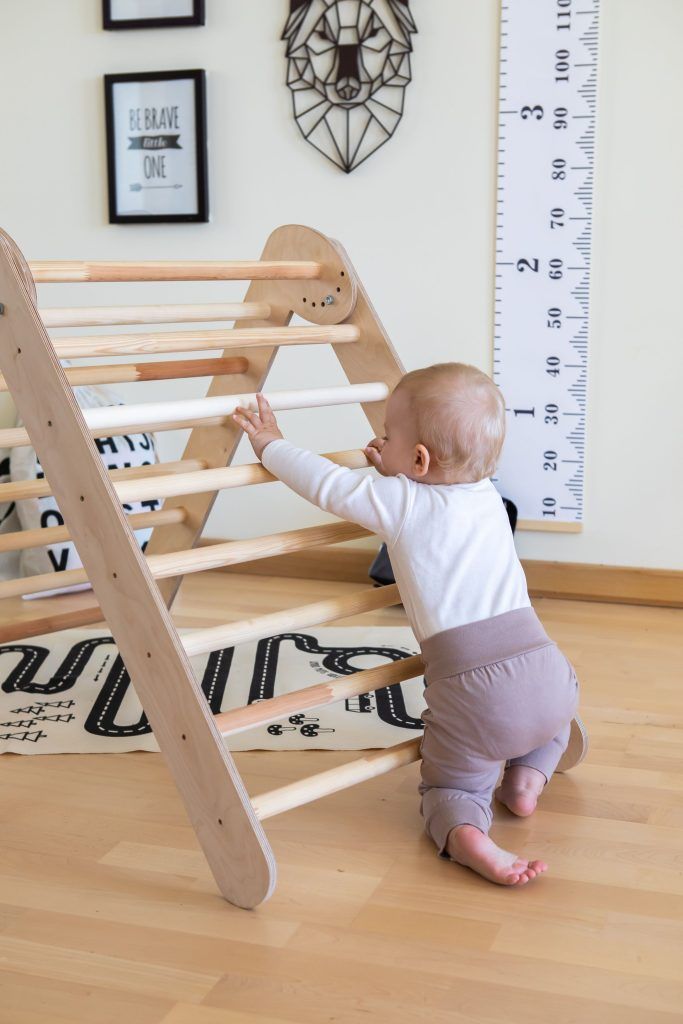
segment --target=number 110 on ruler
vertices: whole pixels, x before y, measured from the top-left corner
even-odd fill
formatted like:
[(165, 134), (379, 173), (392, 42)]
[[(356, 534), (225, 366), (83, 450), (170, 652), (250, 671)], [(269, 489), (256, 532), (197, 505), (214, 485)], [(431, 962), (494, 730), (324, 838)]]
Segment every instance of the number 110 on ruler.
[(494, 378), (507, 399), (507, 437), (495, 484), (518, 505), (521, 528), (575, 531), (582, 529), (589, 299), (599, 0), (503, 0), (501, 14), (494, 350)]

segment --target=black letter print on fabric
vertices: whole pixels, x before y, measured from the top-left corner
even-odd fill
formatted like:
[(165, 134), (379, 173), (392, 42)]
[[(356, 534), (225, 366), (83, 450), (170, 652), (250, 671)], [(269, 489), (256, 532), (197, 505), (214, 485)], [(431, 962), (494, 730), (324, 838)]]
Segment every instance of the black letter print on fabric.
[[(406, 652), (393, 648), (365, 647), (321, 647), (313, 636), (293, 633), (287, 633), (261, 640), (258, 644), (248, 703), (273, 697), (280, 643), (287, 640), (292, 641), (298, 650), (324, 655), (322, 662), (325, 668), (341, 675), (350, 675), (360, 670), (350, 664), (352, 659), (364, 655), (374, 655), (394, 661), (410, 657)], [(423, 726), (421, 719), (410, 716), (407, 711), (400, 683), (376, 691), (375, 696), (378, 716), (385, 723), (405, 729), (422, 730)]]
[[(115, 660), (84, 724), (85, 730), (95, 735), (111, 737), (137, 736), (151, 733), (152, 730), (144, 710), (137, 722), (130, 725), (118, 725), (115, 720), (130, 685), (130, 679), (120, 654)], [(207, 662), (201, 686), (209, 704), (210, 710), (216, 715), (220, 710), (234, 652), (234, 647), (212, 652)], [(162, 678), (158, 683), (161, 687), (164, 682)]]
[[(8, 456), (0, 460), (0, 478), (5, 477), (9, 480), (10, 472), (10, 460)], [(15, 502), (12, 502), (6, 506), (4, 513), (2, 510), (2, 506), (0, 503), (0, 525), (11, 516), (16, 506)]]

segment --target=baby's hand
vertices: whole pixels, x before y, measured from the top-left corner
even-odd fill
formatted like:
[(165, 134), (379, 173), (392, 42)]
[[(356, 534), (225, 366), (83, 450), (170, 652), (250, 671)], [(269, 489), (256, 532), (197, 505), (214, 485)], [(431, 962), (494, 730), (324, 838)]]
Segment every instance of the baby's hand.
[(247, 434), (257, 458), (261, 459), (263, 451), (269, 442), (283, 437), (269, 403), (262, 393), (258, 393), (256, 397), (258, 406), (258, 413), (240, 406), (237, 407), (232, 417)]
[(378, 471), (382, 475), (388, 475), (383, 468), (381, 453), (385, 443), (385, 438), (375, 437), (363, 450), (368, 460)]

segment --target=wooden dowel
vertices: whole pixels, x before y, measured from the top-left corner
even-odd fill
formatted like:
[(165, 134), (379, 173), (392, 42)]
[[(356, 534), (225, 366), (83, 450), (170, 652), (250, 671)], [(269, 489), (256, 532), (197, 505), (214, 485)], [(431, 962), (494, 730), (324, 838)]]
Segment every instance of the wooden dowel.
[(224, 737), (245, 731), (256, 726), (270, 724), (297, 712), (311, 710), (390, 686), (413, 678), (423, 673), (423, 663), (419, 654), (371, 669), (360, 671), (337, 680), (310, 686), (244, 707), (225, 712), (215, 716), (216, 724)]
[(356, 326), (343, 324), (327, 326), (268, 327), (166, 332), (124, 333), (53, 338), (54, 349), (60, 359), (132, 354), (137, 355), (167, 354), (197, 351), (224, 350), (232, 348), (259, 347), (274, 345), (338, 344), (357, 342), (361, 333)]
[[(119, 427), (105, 425), (99, 428), (89, 430), (92, 438), (131, 435), (153, 431), (158, 432), (187, 429), (191, 429), (197, 425), (196, 417), (186, 420), (179, 420), (137, 423), (127, 423)], [(27, 431), (21, 427), (0, 429), (0, 447), (14, 448), (32, 445)], [(202, 420), (201, 426), (218, 426), (225, 425), (226, 416), (215, 416)]]
[[(56, 526), (23, 530), (6, 534), (0, 534), (0, 553), (16, 550), (23, 550), (51, 544), (68, 542), (71, 538), (69, 530), (66, 526)], [(166, 510), (158, 510), (132, 514), (128, 516), (128, 522), (133, 530), (183, 523), (187, 517), (185, 509), (180, 506)]]
[[(0, 625), (0, 645), (9, 644), (32, 637), (46, 635), (62, 630), (80, 627), (102, 622), (103, 615), (98, 603), (90, 603), (86, 607), (64, 612), (54, 613), (49, 615), (16, 620), (10, 623)], [(81, 594), (78, 599), (83, 599)], [(107, 623), (102, 623), (105, 628)]]
[[(351, 523), (339, 522), (259, 537), (247, 540), (220, 543), (197, 549), (192, 549), (149, 556), (147, 562), (152, 575), (157, 579), (214, 569), (223, 566), (330, 543), (337, 543), (370, 535), (370, 531)], [(44, 573), (22, 578), (0, 581), (0, 598), (22, 596), (61, 587), (69, 587), (89, 582), (85, 570), (79, 568), (56, 573)]]
[(216, 260), (116, 261), (100, 260), (40, 260), (28, 262), (35, 283), (78, 282), (190, 281), (259, 280), (306, 280), (319, 278), (322, 269), (319, 263), (312, 261), (284, 260), (261, 261), (257, 260), (230, 261)]
[(58, 307), (40, 308), (39, 313), (46, 328), (59, 328), (168, 323), (233, 321), (254, 319), (269, 320), (271, 313), (271, 305), (261, 302), (236, 303), (176, 304), (88, 307)]
[[(177, 474), (192, 473), (206, 470), (206, 462), (201, 459), (191, 459), (109, 470), (109, 477), (114, 482), (120, 482), (144, 479), (168, 478)], [(44, 478), (0, 484), (0, 503), (45, 497), (52, 494), (52, 488), (48, 480)]]
[[(203, 493), (244, 486), (272, 482), (277, 479), (259, 463), (253, 463), (240, 466), (233, 466), (202, 470), (177, 476), (171, 476), (167, 479), (155, 478), (146, 481), (142, 480), (130, 481), (116, 485), (117, 494), (122, 502), (171, 497), (181, 495)], [(340, 452), (328, 453), (324, 456), (334, 463), (353, 469), (366, 468), (370, 465), (362, 450), (350, 450)]]
[(262, 820), (376, 777), (419, 760), (421, 739), (413, 739), (352, 761), (329, 770), (253, 797), (251, 801), (258, 818)]
[[(179, 360), (130, 364), (114, 364), (71, 367), (64, 368), (70, 386), (175, 379), (241, 374), (248, 370), (248, 360), (244, 357), (228, 357), (197, 360)], [(4, 376), (0, 374), (0, 393), (8, 390)]]
[[(296, 629), (336, 620), (368, 611), (386, 607), (400, 603), (401, 599), (396, 584), (379, 587), (367, 587), (352, 593), (247, 619), (196, 630), (182, 637), (183, 645), (189, 656), (229, 647)], [(264, 702), (251, 707), (264, 707)], [(227, 712), (228, 717), (235, 712)]]
[[(82, 414), (94, 437), (155, 430), (159, 431), (172, 430), (199, 423), (218, 422), (232, 414), (237, 406), (256, 408), (255, 394), (237, 395), (233, 394), (200, 399), (82, 409)], [(359, 403), (372, 403), (384, 400), (390, 389), (382, 382), (371, 382), (366, 384), (346, 385), (335, 387), (275, 392), (271, 392), (266, 395), (273, 410), (286, 410)], [(31, 443), (25, 428), (9, 428), (0, 431), (0, 447), (14, 448)]]
[[(252, 393), (219, 396), (185, 400), (102, 407), (84, 409), (83, 414), (87, 425), (92, 428), (113, 427), (120, 428), (131, 422), (153, 424), (159, 421), (172, 422), (176, 419), (181, 420), (194, 419), (198, 422), (216, 416), (230, 416), (238, 406), (256, 408), (256, 396)], [(388, 387), (382, 382), (372, 382), (367, 384), (345, 385), (335, 387), (269, 392), (266, 396), (273, 410), (278, 411), (381, 401), (388, 396)]]
[(345, 522), (334, 522), (245, 540), (224, 542), (190, 550), (149, 556), (147, 560), (151, 571), (156, 578), (162, 578), (209, 570), (293, 551), (298, 551), (328, 543), (332, 544), (371, 535), (370, 531), (353, 523)]

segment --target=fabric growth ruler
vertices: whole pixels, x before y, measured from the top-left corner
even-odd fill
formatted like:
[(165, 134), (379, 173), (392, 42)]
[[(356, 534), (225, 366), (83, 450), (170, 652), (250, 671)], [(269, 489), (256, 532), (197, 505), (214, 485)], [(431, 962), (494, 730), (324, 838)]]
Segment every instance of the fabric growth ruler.
[(506, 396), (507, 438), (495, 485), (518, 505), (520, 528), (580, 531), (583, 514), (588, 332), (599, 0), (502, 0), (501, 16), (494, 340), (494, 378)]

